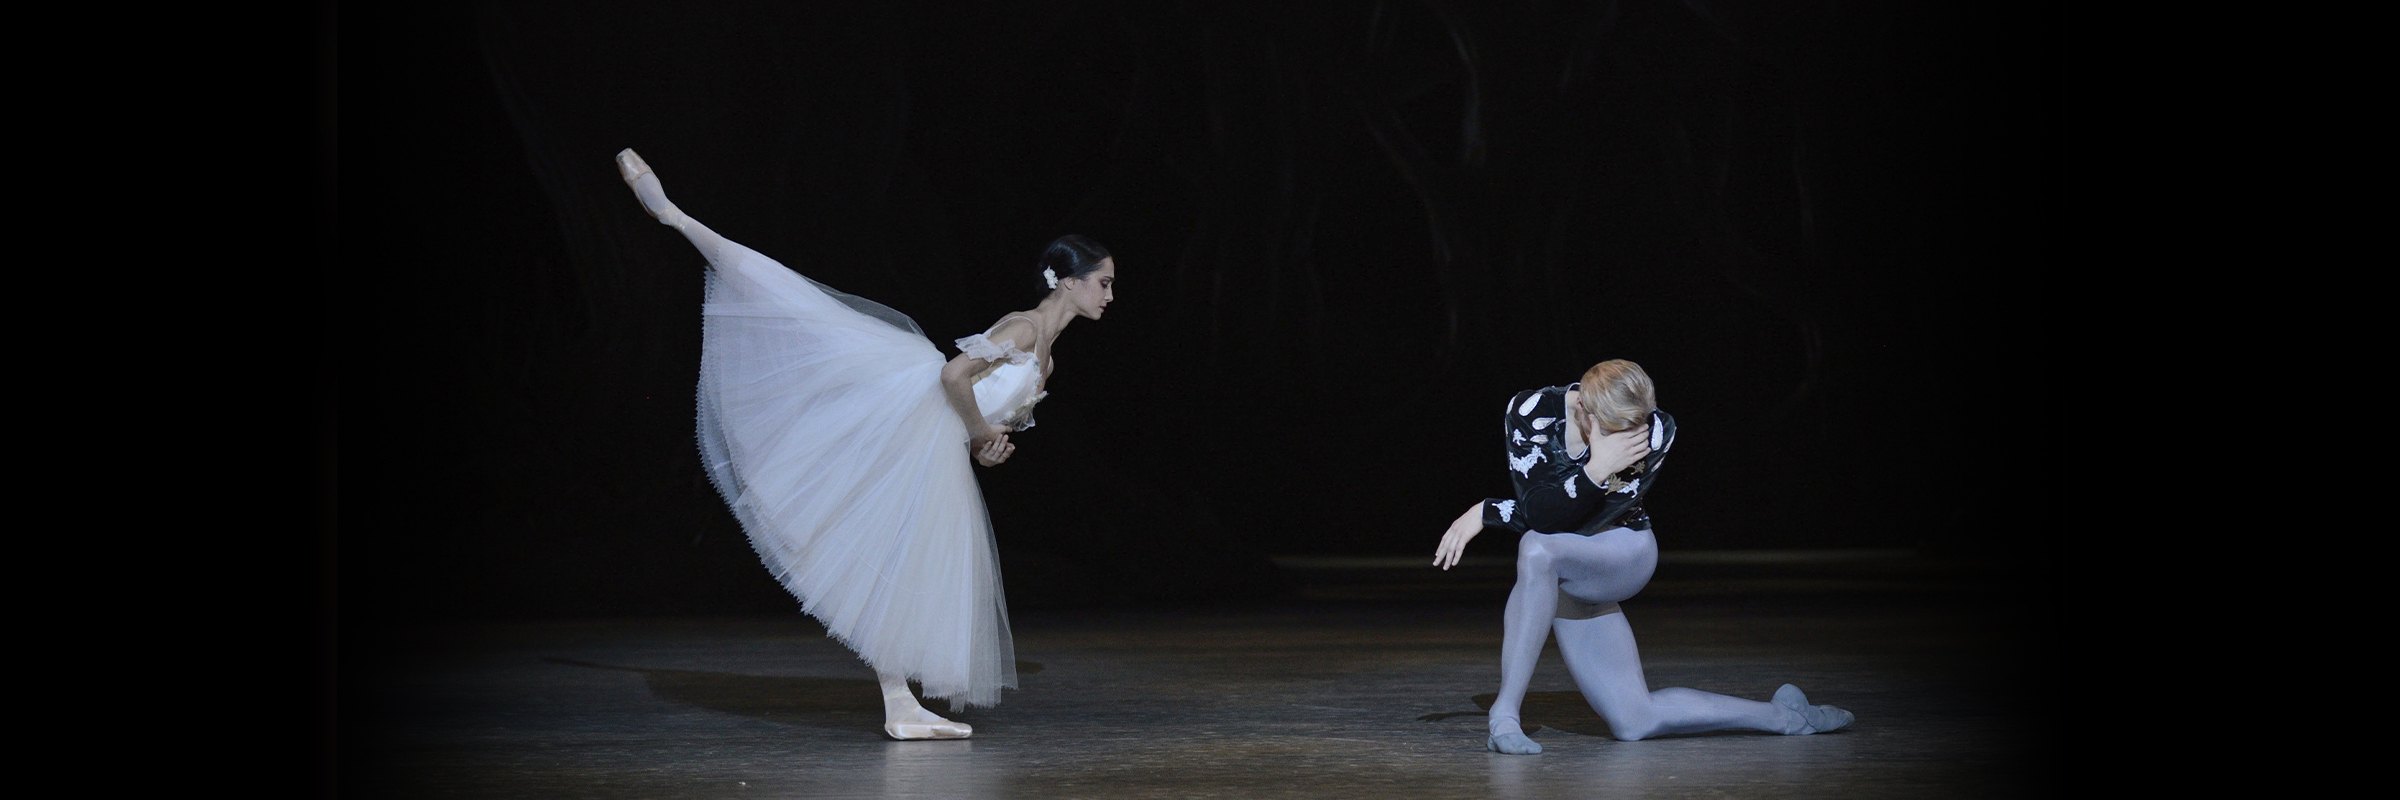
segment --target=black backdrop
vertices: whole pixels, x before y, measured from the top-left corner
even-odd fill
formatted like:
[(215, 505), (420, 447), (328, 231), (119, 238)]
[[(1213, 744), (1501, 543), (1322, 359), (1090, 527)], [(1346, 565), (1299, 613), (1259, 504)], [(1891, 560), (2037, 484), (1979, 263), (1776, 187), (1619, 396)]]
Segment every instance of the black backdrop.
[[(340, 35), (341, 604), (348, 620), (791, 610), (702, 476), (692, 438), (701, 260), (679, 236), (649, 219), (616, 177), (611, 154), (636, 147), (688, 214), (814, 278), (908, 312), (942, 345), (1039, 299), (1033, 255), (1057, 234), (1091, 234), (1117, 253), (1121, 284), (1107, 319), (1069, 327), (1040, 420), (1009, 465), (981, 471), (1015, 607), (1256, 600), (1279, 591), (1268, 554), (1429, 554), (1445, 523), (1474, 500), (1507, 492), (1498, 437), (1501, 401), (1518, 389), (1569, 382), (1593, 361), (1620, 356), (1644, 363), (1684, 428), (1675, 466), (1651, 501), (1665, 549), (1903, 547), (2036, 569), (2058, 535), (2049, 483), (2021, 441), (2057, 413), (2043, 386), (2063, 144), (2061, 22), (2046, 5), (1743, 1), (912, 4), (732, 2), (689, 7), (601, 0), (345, 10)], [(1471, 552), (1510, 553), (1510, 537), (1492, 534)]]

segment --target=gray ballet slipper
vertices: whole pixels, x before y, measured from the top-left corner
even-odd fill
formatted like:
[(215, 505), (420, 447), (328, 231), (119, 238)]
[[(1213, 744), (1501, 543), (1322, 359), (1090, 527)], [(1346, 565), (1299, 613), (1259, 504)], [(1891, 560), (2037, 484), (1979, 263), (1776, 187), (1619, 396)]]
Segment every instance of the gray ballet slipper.
[(1512, 733), (1493, 734), (1487, 738), (1487, 748), (1493, 752), (1512, 755), (1529, 755), (1541, 753), (1543, 749), (1539, 744), (1534, 742), (1524, 733)]
[(1797, 713), (1804, 722), (1803, 728), (1792, 735), (1802, 735), (1834, 731), (1847, 727), (1854, 721), (1855, 717), (1852, 713), (1834, 706), (1809, 704), (1803, 692), (1796, 685), (1786, 684), (1780, 687), (1773, 696), (1773, 702)]

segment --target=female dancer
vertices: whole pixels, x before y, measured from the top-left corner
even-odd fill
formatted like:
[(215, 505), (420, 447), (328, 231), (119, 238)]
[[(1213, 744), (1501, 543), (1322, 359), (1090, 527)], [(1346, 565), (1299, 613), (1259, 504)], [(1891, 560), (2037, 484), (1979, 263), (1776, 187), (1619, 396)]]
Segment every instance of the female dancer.
[(1837, 730), (1851, 723), (1853, 714), (1832, 706), (1810, 705), (1798, 687), (1783, 684), (1769, 704), (1679, 687), (1648, 691), (1633, 636), (1618, 603), (1638, 593), (1652, 576), (1659, 551), (1642, 503), (1676, 437), (1673, 417), (1657, 410), (1651, 378), (1634, 362), (1613, 359), (1590, 367), (1578, 384), (1519, 392), (1503, 414), (1516, 499), (1480, 501), (1451, 525), (1439, 545), (1434, 563), (1446, 570), (1457, 562), (1466, 543), (1488, 526), (1521, 532), (1516, 582), (1506, 606), (1501, 689), (1490, 710), (1488, 749), (1505, 754), (1537, 754), (1543, 749), (1523, 733), (1519, 718), (1522, 701), (1548, 634), (1555, 630), (1567, 665), (1583, 695), (1619, 740), (1727, 729), (1750, 729), (1792, 735)]
[(1009, 314), (987, 331), (955, 341), (963, 353), (947, 362), (908, 317), (879, 304), (830, 289), (708, 229), (670, 204), (649, 166), (629, 148), (616, 156), (622, 176), (652, 216), (683, 234), (708, 260), (698, 418), (699, 439), (708, 473), (770, 571), (834, 637), (852, 648), (877, 672), (883, 688), (887, 735), (897, 739), (966, 738), (972, 728), (923, 709), (906, 684), (916, 679), (926, 697), (950, 698), (953, 710), (998, 703), (1001, 688), (1016, 686), (1014, 657), (992, 533), (969, 457), (989, 468), (1014, 453), (1008, 433), (1027, 428), (1052, 366), (1052, 341), (1075, 317), (1098, 319), (1113, 296), (1115, 265), (1106, 249), (1078, 235), (1055, 241), (1041, 257), (1042, 278), (1052, 290), (1033, 310)]

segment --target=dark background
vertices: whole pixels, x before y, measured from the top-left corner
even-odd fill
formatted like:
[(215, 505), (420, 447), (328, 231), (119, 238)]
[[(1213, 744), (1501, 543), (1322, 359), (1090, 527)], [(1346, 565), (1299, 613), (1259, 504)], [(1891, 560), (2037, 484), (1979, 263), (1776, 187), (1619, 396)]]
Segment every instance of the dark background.
[[(407, 620), (792, 610), (699, 469), (693, 435), (702, 259), (679, 235), (649, 219), (616, 175), (612, 154), (636, 147), (686, 213), (815, 279), (908, 312), (942, 346), (1040, 298), (1036, 253), (1056, 235), (1083, 232), (1115, 251), (1121, 279), (1107, 319), (1070, 326), (1039, 418), (1008, 465), (981, 471), (1014, 608), (1261, 601), (1286, 588), (1267, 555), (1430, 555), (1444, 525), (1477, 498), (1506, 495), (1499, 406), (1515, 390), (1569, 382), (1596, 360), (1640, 361), (1684, 427), (1674, 468), (1650, 502), (1664, 549), (1895, 547), (2054, 577), (2055, 489), (2024, 440), (2058, 416), (2043, 390), (2065, 145), (2063, 24), (2051, 7), (2014, 4), (1614, 2), (1032, 3), (1010, 5), (711, 3), (697, 9), (604, 0), (346, 9), (339, 22), (339, 599), (346, 626)], [(1470, 554), (1512, 553), (1512, 537), (1492, 532)]]

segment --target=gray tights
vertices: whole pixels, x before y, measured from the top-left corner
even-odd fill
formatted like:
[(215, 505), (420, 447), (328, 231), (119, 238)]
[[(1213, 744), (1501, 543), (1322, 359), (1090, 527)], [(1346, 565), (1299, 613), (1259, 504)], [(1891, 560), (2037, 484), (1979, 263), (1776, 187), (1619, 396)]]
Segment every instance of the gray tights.
[(1501, 689), (1489, 713), (1494, 750), (1515, 752), (1504, 739), (1512, 735), (1533, 753), (1540, 749), (1522, 736), (1520, 708), (1546, 639), (1555, 631), (1568, 669), (1584, 696), (1619, 740), (1633, 741), (1660, 735), (1731, 729), (1746, 729), (1788, 734), (1805, 732), (1808, 724), (1802, 713), (1780, 705), (1676, 687), (1649, 691), (1631, 630), (1617, 602), (1631, 597), (1647, 584), (1657, 564), (1657, 545), (1652, 532), (1617, 527), (1594, 535), (1525, 533), (1520, 541), (1516, 582), (1506, 606)]

